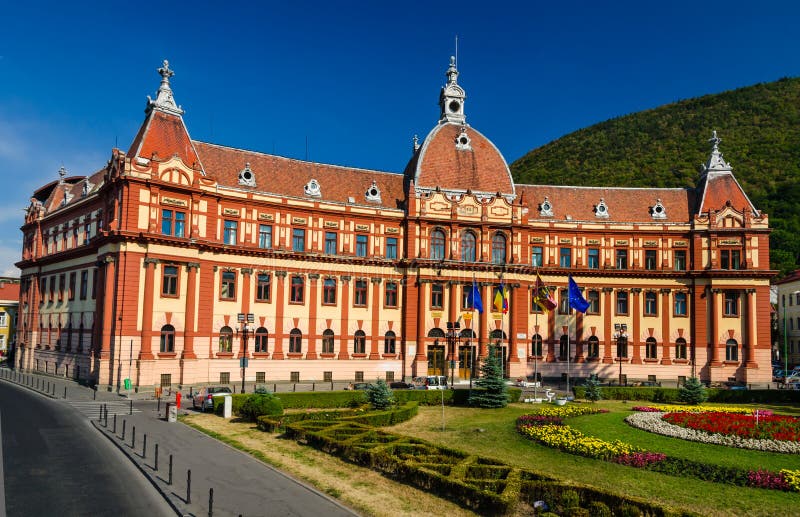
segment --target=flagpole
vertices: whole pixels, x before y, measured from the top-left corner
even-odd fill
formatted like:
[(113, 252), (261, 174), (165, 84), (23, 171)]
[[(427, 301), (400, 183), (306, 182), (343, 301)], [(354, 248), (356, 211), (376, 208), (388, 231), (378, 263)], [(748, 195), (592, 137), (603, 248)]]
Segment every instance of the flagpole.
[[(538, 342), (535, 350), (533, 350), (534, 360), (534, 402), (536, 401), (537, 395), (538, 369)], [(535, 283), (534, 288), (536, 291), (536, 297), (538, 300), (539, 292), (538, 294), (539, 284), (538, 279), (540, 278), (539, 276), (538, 267), (536, 271), (536, 276), (537, 280)], [(537, 310), (535, 314), (535, 326), (534, 328), (536, 332), (538, 328), (538, 318), (539, 310)], [(539, 306), (538, 309), (542, 309)]]
[(567, 343), (567, 365), (566, 388), (566, 397), (569, 397), (569, 390), (570, 368), (570, 324), (569, 326), (572, 310), (571, 302), (569, 294), (569, 284), (568, 286), (567, 294), (568, 304), (568, 320)]

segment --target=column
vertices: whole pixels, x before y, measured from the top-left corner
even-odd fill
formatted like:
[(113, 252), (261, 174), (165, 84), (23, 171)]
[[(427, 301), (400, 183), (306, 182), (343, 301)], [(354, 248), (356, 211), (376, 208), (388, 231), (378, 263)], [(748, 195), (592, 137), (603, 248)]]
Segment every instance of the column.
[(380, 344), (380, 321), (379, 319), (381, 303), (381, 299), (380, 286), (383, 279), (379, 277), (374, 277), (370, 280), (372, 284), (371, 321), (371, 345), (369, 359), (374, 360), (380, 359), (379, 342)]
[(478, 361), (488, 356), (488, 346), (487, 346), (489, 330), (488, 325), (488, 316), (491, 311), (492, 301), (490, 298), (491, 288), (491, 283), (479, 283), (482, 291), (481, 296), (483, 302), (484, 310), (480, 315), (480, 326), (478, 334), (478, 343), (479, 347), (478, 356)]
[[(448, 284), (449, 293), (448, 306), (448, 322), (455, 322), (457, 319), (457, 309), (458, 305), (457, 286), (457, 282), (450, 281)], [(446, 343), (448, 348), (448, 364), (454, 364), (456, 369), (457, 367), (455, 361), (457, 361), (458, 355), (457, 345), (453, 344), (451, 346), (449, 333), (447, 333)], [(454, 330), (454, 331), (458, 337), (461, 329)], [(445, 327), (446, 332), (449, 330)], [(451, 360), (454, 363), (450, 363)]]
[(286, 296), (285, 286), (287, 273), (286, 271), (275, 271), (276, 285), (275, 299), (276, 309), (274, 349), (271, 358), (275, 360), (284, 360), (284, 355), (282, 347), (284, 334), (283, 327), (284, 312)]
[(660, 363), (663, 365), (671, 365), (671, 351), (670, 353), (671, 343), (670, 338), (671, 334), (669, 325), (670, 317), (670, 298), (671, 290), (667, 288), (660, 289), (662, 305), (661, 311), (662, 333), (663, 346), (662, 347), (662, 357)]
[[(242, 290), (240, 310), (245, 316), (245, 323), (246, 321), (246, 315), (250, 312), (251, 294), (251, 281), (253, 270), (252, 268), (242, 268), (240, 272), (242, 276)], [(250, 340), (240, 337), (240, 344), (237, 357), (240, 358), (245, 357), (245, 348), (248, 348), (246, 356), (251, 357), (247, 344)], [(254, 336), (251, 331), (255, 330), (249, 328), (248, 331), (252, 333), (248, 337)], [(242, 326), (240, 323), (240, 329)]]
[(317, 350), (318, 335), (317, 324), (317, 312), (320, 302), (319, 293), (318, 295), (320, 274), (318, 273), (309, 273), (308, 278), (309, 290), (308, 288), (309, 311), (308, 340), (307, 352), (305, 356), (306, 359), (318, 359)]
[(527, 299), (526, 301), (527, 290), (520, 288), (519, 284), (509, 285), (510, 295), (509, 294), (510, 313), (508, 330), (509, 354), (509, 363), (519, 363), (517, 333), (525, 333), (527, 336), (527, 329), (520, 330), (518, 327), (524, 318), (524, 314), (521, 310), (527, 310)]
[(115, 275), (115, 257), (111, 256), (107, 256), (103, 258), (104, 271), (102, 301), (103, 310), (100, 345), (100, 359), (110, 359), (111, 342), (113, 338), (114, 324), (113, 318), (114, 314), (114, 295), (115, 291), (114, 287)]
[[(560, 345), (560, 341), (555, 340), (556, 330), (556, 314), (558, 310), (558, 306), (547, 313), (548, 336), (547, 355), (544, 362), (556, 362), (558, 354), (555, 353), (556, 347)], [(555, 289), (554, 287), (551, 291)]]
[(604, 333), (604, 346), (602, 359), (602, 363), (607, 364), (613, 364), (612, 347), (612, 343), (611, 339), (614, 331), (611, 319), (612, 315), (612, 305), (613, 289), (609, 287), (604, 287), (602, 290), (603, 295)]
[(634, 288), (630, 290), (633, 295), (632, 299), (633, 309), (632, 332), (633, 357), (631, 363), (634, 364), (642, 364), (641, 351), (640, 347), (641, 323), (641, 288)]
[(721, 366), (722, 364), (719, 358), (718, 335), (719, 337), (719, 322), (718, 313), (720, 289), (711, 289), (709, 299), (710, 303), (711, 325), (711, 351), (710, 366), (715, 367)]
[(756, 291), (753, 287), (745, 290), (745, 306), (747, 326), (747, 346), (745, 368), (758, 368), (755, 357), (755, 351), (757, 342), (756, 333), (757, 318), (756, 317), (756, 306), (754, 298)]
[(187, 282), (187, 292), (185, 308), (184, 341), (184, 347), (182, 355), (182, 359), (196, 359), (196, 355), (193, 348), (193, 339), (195, 334), (196, 307), (197, 271), (201, 265), (198, 263), (188, 263), (186, 267), (188, 279)]
[(337, 359), (342, 360), (349, 360), (348, 344), (349, 312), (349, 298), (350, 288), (349, 283), (351, 280), (351, 276), (346, 275), (341, 276), (342, 296), (342, 309), (340, 323), (340, 331), (339, 340), (340, 350)]
[(426, 281), (419, 280), (417, 285), (418, 289), (417, 294), (417, 309), (418, 313), (417, 320), (417, 327), (416, 331), (417, 335), (417, 346), (416, 355), (414, 359), (415, 363), (423, 362), (427, 363), (427, 359), (425, 343), (425, 333), (424, 329), (426, 317), (425, 302)]
[(576, 327), (575, 346), (575, 350), (574, 363), (581, 363), (585, 362), (585, 359), (583, 351), (583, 333), (584, 313), (575, 310), (576, 318)]
[(154, 274), (156, 265), (159, 260), (148, 257), (144, 257), (143, 263), (145, 270), (144, 293), (142, 313), (141, 348), (139, 355), (139, 360), (153, 360), (154, 356), (151, 349), (153, 334), (152, 328), (154, 297)]

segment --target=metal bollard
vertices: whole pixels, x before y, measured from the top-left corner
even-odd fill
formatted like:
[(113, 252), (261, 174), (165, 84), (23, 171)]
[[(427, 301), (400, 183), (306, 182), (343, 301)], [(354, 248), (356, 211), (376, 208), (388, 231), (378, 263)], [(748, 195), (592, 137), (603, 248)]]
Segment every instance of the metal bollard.
[(312, 392), (316, 391), (315, 390), (315, 382), (313, 382), (312, 385)]
[(52, 394), (54, 398), (56, 394), (56, 385), (57, 384), (53, 383), (53, 387)]
[(143, 437), (143, 447), (142, 458), (144, 459), (146, 458), (147, 440), (147, 434), (145, 433)]
[(157, 404), (157, 413), (160, 414), (161, 403), (161, 399), (159, 396)]
[(131, 448), (135, 448), (135, 442), (136, 432), (135, 434), (136, 429), (135, 425), (133, 426), (132, 427), (132, 441)]
[(187, 491), (186, 502), (187, 504), (191, 504), (191, 469), (187, 470)]
[(64, 397), (62, 398), (66, 399), (67, 397), (67, 388), (65, 385), (64, 390)]
[(125, 441), (126, 427), (126, 422), (127, 421), (123, 420), (122, 427), (122, 438), (121, 438), (123, 442)]
[(159, 447), (158, 443), (155, 444), (155, 448), (154, 455), (155, 453), (154, 470), (157, 471), (158, 471), (158, 453)]
[(168, 484), (172, 486), (173, 462), (173, 457), (171, 453), (169, 456), (169, 461), (168, 480)]
[(209, 506), (208, 515), (209, 517), (213, 517), (213, 488), (209, 488)]
[(93, 391), (93, 400), (96, 400), (96, 390), (98, 389), (94, 388)]
[(117, 424), (117, 414), (115, 413), (113, 417), (113, 433), (116, 434)]
[(36, 382), (35, 386), (37, 390), (39, 387), (39, 380), (37, 377)]
[(130, 400), (130, 410), (129, 414), (132, 415), (133, 407), (133, 402), (134, 401)]
[(99, 414), (98, 421), (102, 421), (103, 417), (103, 409), (102, 405), (100, 406), (99, 407)]

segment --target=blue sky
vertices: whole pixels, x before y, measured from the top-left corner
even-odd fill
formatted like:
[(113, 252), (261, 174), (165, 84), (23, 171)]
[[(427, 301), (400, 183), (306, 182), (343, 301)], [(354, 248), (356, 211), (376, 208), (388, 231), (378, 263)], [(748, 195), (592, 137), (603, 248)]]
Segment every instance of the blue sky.
[(510, 164), (530, 150), (577, 129), (618, 116), (683, 99), (800, 74), (799, 2), (688, 2), (471, 2), (224, 2), (126, 3), (107, 0), (100, 2), (5, 2), (0, 40), (0, 172), (5, 187), (0, 190), (0, 274), (19, 275), (12, 264), (20, 258), (23, 212), (34, 189), (54, 179), (62, 165), (73, 175), (86, 175), (104, 166), (115, 144), (126, 151), (143, 119), (146, 95), (154, 96), (160, 82), (156, 70), (166, 57), (176, 74), (171, 81), (176, 101), (186, 110), (185, 120), (193, 139), (323, 162), (401, 172), (410, 156), (412, 135), (425, 136), (438, 120), (438, 95), (457, 34), (459, 42), (459, 83), (467, 90), (466, 121), (495, 142)]

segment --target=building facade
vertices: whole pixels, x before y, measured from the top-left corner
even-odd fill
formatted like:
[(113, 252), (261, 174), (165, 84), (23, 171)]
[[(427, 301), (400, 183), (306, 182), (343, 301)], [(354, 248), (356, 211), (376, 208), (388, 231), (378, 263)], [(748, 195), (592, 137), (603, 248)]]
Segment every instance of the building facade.
[(4, 277), (0, 277), (0, 357), (5, 358), (9, 356), (10, 352), (14, 349), (15, 343), (20, 288), (20, 282), (18, 278)]
[[(134, 386), (240, 381), (243, 372), (248, 382), (399, 379), (429, 373), (467, 380), (495, 343), (507, 377), (587, 377), (670, 380), (696, 375), (707, 381), (770, 382), (769, 219), (752, 205), (720, 153), (717, 133), (696, 188), (671, 189), (606, 188), (515, 184), (500, 150), (466, 121), (465, 94), (452, 59), (440, 95), (440, 117), (421, 144), (415, 136), (411, 157), (402, 174), (315, 163), (192, 140), (171, 89), (172, 71), (165, 60), (156, 100), (148, 100), (145, 118), (127, 153), (114, 148), (107, 164), (88, 176), (61, 177), (35, 191), (24, 220), (18, 366), (87, 380), (114, 390), (129, 378)], [(573, 276), (590, 305), (585, 313), (569, 310), (566, 293), (568, 274)], [(535, 302), (538, 273), (558, 306), (545, 312)], [(476, 311), (469, 295), (475, 285), (486, 310)]]
[(796, 270), (776, 282), (777, 290), (777, 317), (779, 332), (779, 338), (773, 358), (780, 364), (782, 369), (791, 369), (800, 364), (800, 270)]

